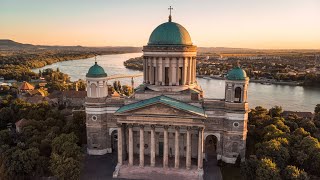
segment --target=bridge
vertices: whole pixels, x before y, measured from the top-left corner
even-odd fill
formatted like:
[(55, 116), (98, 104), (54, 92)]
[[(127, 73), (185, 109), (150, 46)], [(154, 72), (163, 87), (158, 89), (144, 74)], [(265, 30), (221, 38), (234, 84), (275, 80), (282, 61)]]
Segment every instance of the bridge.
[(129, 74), (125, 74), (113, 75), (107, 77), (107, 80), (117, 79), (128, 78), (134, 79), (132, 78), (143, 76), (143, 73), (138, 73), (140, 74), (131, 74), (133, 75)]

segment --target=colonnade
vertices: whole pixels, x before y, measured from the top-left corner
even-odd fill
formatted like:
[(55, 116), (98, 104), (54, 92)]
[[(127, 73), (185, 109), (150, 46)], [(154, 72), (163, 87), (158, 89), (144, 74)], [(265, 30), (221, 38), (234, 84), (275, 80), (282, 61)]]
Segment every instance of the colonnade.
[(196, 79), (196, 57), (179, 57), (173, 58), (151, 57), (144, 57), (143, 64), (144, 79), (144, 83), (155, 85), (168, 86), (190, 85), (194, 83)]
[[(129, 149), (128, 156), (128, 165), (133, 167), (133, 160), (134, 156), (133, 147), (133, 125), (139, 126), (139, 136), (140, 134), (139, 142), (140, 140), (139, 147), (139, 167), (145, 167), (144, 144), (145, 144), (144, 137), (145, 130), (144, 129), (145, 125), (139, 124), (127, 124), (128, 131), (128, 146), (129, 144), (128, 151)], [(169, 137), (168, 133), (169, 125), (162, 125), (163, 129), (164, 144), (163, 147), (163, 168), (168, 168), (169, 148)], [(123, 147), (124, 137), (124, 124), (118, 124), (118, 164), (122, 165), (123, 161), (123, 153), (124, 145)], [(204, 127), (197, 127), (198, 133), (198, 169), (203, 169), (203, 137)], [(155, 161), (156, 156), (155, 131), (155, 125), (150, 125), (150, 131), (151, 129), (150, 137), (151, 141), (150, 146), (151, 144), (150, 153), (150, 167), (156, 167)], [(186, 169), (191, 169), (191, 133), (192, 127), (188, 126), (186, 128), (187, 143), (186, 148)], [(174, 126), (175, 130), (175, 161), (174, 168), (180, 168), (180, 152), (179, 147), (180, 127), (182, 126)]]

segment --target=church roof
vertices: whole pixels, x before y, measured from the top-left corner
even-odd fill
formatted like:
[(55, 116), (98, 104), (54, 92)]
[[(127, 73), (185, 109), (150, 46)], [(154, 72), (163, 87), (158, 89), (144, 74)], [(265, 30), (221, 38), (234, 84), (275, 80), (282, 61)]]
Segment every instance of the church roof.
[(19, 90), (33, 90), (34, 88), (35, 87), (30, 84), (27, 82), (25, 81), (20, 85)]
[(95, 64), (91, 67), (90, 68), (87, 74), (86, 73), (86, 77), (107, 77), (107, 75), (102, 67), (97, 64), (97, 62), (95, 62)]
[(177, 23), (169, 21), (160, 25), (156, 28), (154, 30), (150, 36), (149, 40), (148, 45), (192, 45), (191, 37), (190, 36), (188, 32), (184, 27)]
[(202, 108), (185, 103), (169, 97), (162, 95), (161, 96), (157, 96), (149, 99), (144, 100), (134, 103), (123, 106), (116, 111), (116, 113), (121, 113), (137, 109), (150, 105), (158, 103), (161, 103), (172, 107), (177, 109), (193, 113), (201, 116), (205, 116), (205, 112)]
[(228, 72), (227, 77), (228, 80), (246, 80), (246, 78), (248, 78), (246, 73), (243, 69), (238, 66), (238, 67), (233, 68), (232, 70)]

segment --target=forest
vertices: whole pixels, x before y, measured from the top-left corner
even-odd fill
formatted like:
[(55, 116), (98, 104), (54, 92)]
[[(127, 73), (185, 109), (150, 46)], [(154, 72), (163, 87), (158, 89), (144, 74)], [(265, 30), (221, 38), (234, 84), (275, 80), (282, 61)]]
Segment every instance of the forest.
[[(15, 99), (9, 95), (2, 100), (0, 112), (0, 179), (33, 179), (39, 177), (55, 176), (59, 179), (79, 179), (82, 163), (83, 153), (81, 146), (86, 143), (85, 116), (84, 112), (71, 113), (68, 109), (60, 109), (52, 107), (46, 103), (34, 104), (29, 104), (19, 99)], [(13, 124), (22, 119), (23, 126), (19, 133), (15, 131), (14, 127), (9, 127), (8, 124)]]
[(282, 107), (276, 106), (268, 110), (259, 106), (251, 110), (249, 114), (248, 126), (247, 147), (246, 155), (247, 159), (245, 163), (241, 164), (241, 171), (244, 176), (244, 179), (251, 180), (267, 180), (271, 179), (300, 180), (314, 179), (315, 180), (320, 178), (320, 145), (319, 141), (320, 137), (320, 103), (315, 108), (315, 116), (313, 120), (298, 116), (294, 114), (290, 115), (286, 118), (282, 117)]
[[(83, 157), (85, 153), (81, 147), (86, 144), (85, 115), (84, 112), (71, 113), (70, 111), (61, 107), (53, 107), (46, 103), (34, 104), (27, 103), (19, 99), (14, 99), (12, 96), (8, 95), (2, 99), (0, 113), (0, 178), (5, 179), (9, 177), (20, 178), (30, 178), (46, 176), (54, 176), (60, 179), (78, 179), (82, 168)], [(286, 117), (282, 117), (282, 108), (277, 106), (270, 109), (269, 110), (259, 106), (253, 109), (249, 113), (247, 142), (246, 159), (244, 163), (237, 162), (236, 166), (241, 169), (242, 179), (253, 180), (285, 179), (286, 180), (314, 180), (319, 179), (320, 175), (320, 103), (315, 108), (314, 119), (307, 119), (293, 114)], [(17, 133), (13, 127), (8, 127), (8, 124), (13, 124), (17, 122), (23, 118), (23, 128)], [(114, 83), (116, 88), (121, 86)], [(223, 171), (224, 165), (220, 165)]]

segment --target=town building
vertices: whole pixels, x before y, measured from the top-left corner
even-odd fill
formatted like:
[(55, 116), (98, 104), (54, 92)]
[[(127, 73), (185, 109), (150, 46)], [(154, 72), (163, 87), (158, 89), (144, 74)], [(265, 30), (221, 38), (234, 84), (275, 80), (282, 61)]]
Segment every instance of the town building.
[(91, 67), (86, 75), (87, 87), (87, 95), (85, 104), (86, 114), (87, 146), (88, 155), (100, 155), (117, 152), (118, 156), (118, 163), (114, 176), (121, 175), (122, 168), (129, 167), (138, 167), (171, 168), (182, 169), (186, 171), (196, 170), (201, 180), (203, 173), (203, 159), (210, 160), (216, 159), (228, 163), (235, 163), (237, 157), (244, 161), (245, 155), (247, 132), (248, 109), (247, 95), (249, 79), (245, 71), (238, 66), (228, 72), (225, 88), (225, 97), (220, 99), (212, 99), (204, 98), (204, 92), (197, 83), (196, 76), (196, 62), (197, 48), (192, 42), (188, 31), (178, 23), (172, 22), (170, 14), (169, 21), (160, 25), (151, 33), (148, 44), (143, 47), (143, 84), (136, 88), (134, 94), (129, 97), (120, 97), (115, 98), (108, 93), (107, 74), (97, 62)]

